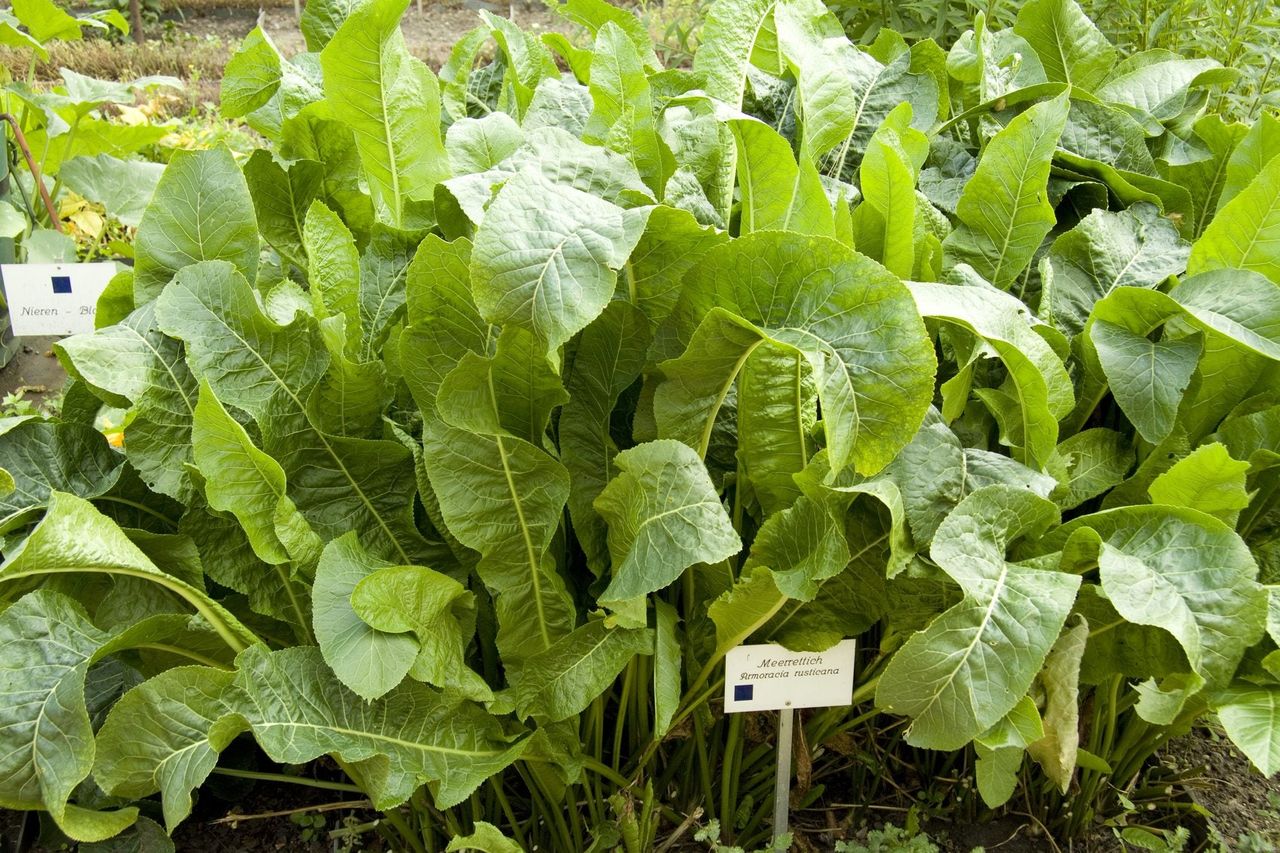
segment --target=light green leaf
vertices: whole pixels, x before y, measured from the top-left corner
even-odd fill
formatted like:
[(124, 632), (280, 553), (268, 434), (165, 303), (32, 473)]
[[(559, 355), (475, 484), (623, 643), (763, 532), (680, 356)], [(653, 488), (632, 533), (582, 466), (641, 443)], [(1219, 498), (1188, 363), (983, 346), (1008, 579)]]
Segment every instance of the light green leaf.
[(519, 757), (528, 742), (505, 733), (503, 723), (474, 703), (409, 681), (377, 700), (367, 703), (333, 678), (317, 649), (303, 647), (271, 652), (259, 644), (240, 654), (235, 686), (246, 696), (236, 707), (266, 753), (277, 762), (300, 765), (326, 754), (335, 754), (351, 767), (357, 783), (367, 792), (376, 809), (390, 809), (406, 801), (419, 786), (427, 784), (438, 808), (449, 808), (466, 799), (484, 780), (500, 772)]
[(1117, 60), (1118, 52), (1081, 9), (1075, 0), (1034, 0), (1019, 8), (1014, 32), (1023, 37), (1036, 50), (1049, 81), (1068, 83), (1088, 91), (1095, 89), (1106, 77)]
[(59, 168), (58, 176), (65, 186), (85, 198), (103, 205), (110, 216), (129, 226), (136, 227), (140, 224), (145, 210), (153, 197), (164, 170), (160, 164), (133, 160), (121, 160), (106, 153), (93, 157), (78, 157), (65, 161)]
[(808, 159), (802, 157), (798, 166), (791, 151), (790, 143), (768, 125), (753, 119), (736, 119), (728, 121), (738, 145), (738, 180), (742, 201), (741, 234), (764, 230), (780, 230), (831, 237), (835, 236), (832, 210), (816, 169)]
[(947, 264), (967, 263), (999, 289), (1009, 290), (1031, 261), (1042, 240), (1056, 221), (1045, 194), (1050, 164), (1058, 140), (1065, 126), (1069, 104), (1065, 94), (1051, 101), (1037, 104), (1016, 117), (988, 143), (974, 175), (966, 184), (957, 209), (960, 225), (943, 241)]
[(325, 93), (334, 117), (350, 126), (354, 134), (380, 217), (399, 228), (410, 200), (430, 200), (435, 185), (448, 176), (448, 163), (440, 133), (440, 103), (438, 82), (428, 67), (410, 54), (399, 25), (409, 0), (373, 0), (353, 8), (321, 52)]
[(682, 649), (678, 632), (678, 615), (674, 607), (661, 599), (654, 599), (656, 628), (655, 647), (653, 663), (654, 736), (662, 736), (669, 730), (681, 698), (681, 679)]
[(191, 422), (197, 389), (195, 380), (184, 362), (180, 343), (164, 335), (156, 325), (154, 302), (149, 302), (114, 325), (64, 339), (53, 347), (69, 374), (85, 381), (98, 397), (109, 403), (131, 406), (125, 429), (126, 437), (125, 454), (151, 489), (176, 498), (185, 493), (187, 478), (184, 466), (191, 458)]
[(28, 578), (55, 578), (64, 575), (103, 575), (115, 578), (135, 578), (154, 584), (175, 595), (197, 611), (232, 649), (238, 651), (259, 639), (202, 589), (163, 571), (115, 524), (86, 501), (70, 494), (55, 492), (49, 502), (49, 508), (44, 518), (21, 544), (7, 553), (5, 562), (0, 567), (0, 584)]
[(1194, 337), (1177, 340), (1151, 341), (1135, 332), (1096, 318), (1089, 328), (1090, 339), (1117, 403), (1130, 419), (1141, 436), (1151, 443), (1158, 443), (1168, 435), (1173, 426), (1182, 397), (1200, 360), (1202, 349), (1200, 340)]
[(705, 75), (706, 82), (703, 88), (712, 97), (736, 108), (741, 106), (746, 87), (747, 75), (752, 53), (762, 30), (767, 26), (777, 0), (719, 0), (708, 9), (702, 29), (699, 48), (695, 53), (693, 68), (695, 73)]
[(655, 52), (651, 35), (639, 17), (630, 10), (621, 8), (602, 0), (567, 0), (562, 4), (558, 4), (553, 7), (556, 12), (566, 19), (584, 27), (595, 35), (607, 23), (612, 22), (622, 29), (642, 56), (645, 66), (650, 69), (661, 70), (661, 64)]
[(859, 168), (863, 201), (853, 213), (853, 237), (857, 250), (879, 261), (892, 272), (902, 278), (909, 278), (915, 266), (917, 231), (915, 186), (928, 149), (928, 138), (910, 126), (911, 115), (909, 102), (893, 110), (871, 137)]
[(642, 56), (628, 35), (617, 23), (608, 22), (598, 30), (590, 70), (590, 91), (594, 106), (583, 133), (583, 140), (605, 145), (628, 157), (647, 185), (657, 193), (662, 191), (668, 171), (656, 128), (650, 86), (645, 74)]
[(507, 837), (495, 826), (484, 821), (476, 821), (473, 833), (466, 836), (456, 836), (450, 840), (445, 850), (449, 853), (455, 851), (476, 850), (485, 853), (523, 853), (522, 847)]
[(1007, 714), (1027, 692), (1061, 630), (1074, 601), (1081, 580), (1074, 575), (1019, 566), (1006, 562), (1005, 549), (1016, 538), (1037, 535), (1056, 520), (1057, 510), (1050, 503), (1027, 492), (999, 485), (974, 492), (947, 517), (934, 537), (931, 556), (963, 589), (966, 598), (933, 621), (925, 630), (911, 637), (890, 661), (878, 684), (876, 702), (883, 709), (913, 718), (906, 737), (913, 745), (937, 749), (957, 749), (985, 731)]
[(796, 79), (797, 99), (802, 131), (802, 159), (813, 161), (819, 159), (851, 136), (861, 117), (862, 107), (852, 71), (865, 61), (847, 37), (839, 20), (824, 4), (815, 0), (783, 0), (774, 11), (778, 48)]
[(1098, 558), (1103, 587), (1114, 609), (1128, 622), (1164, 629), (1179, 642), (1194, 672), (1203, 677), (1211, 688), (1226, 685), (1246, 649), (1262, 637), (1267, 611), (1267, 594), (1256, 581), (1257, 567), (1244, 542), (1220, 520), (1194, 510), (1162, 506), (1130, 506), (1078, 519), (1058, 530), (1042, 547), (1054, 547), (1081, 527), (1089, 527), (1101, 537), (1102, 545)]
[(1057, 443), (1058, 419), (1069, 413), (1074, 402), (1072, 385), (1062, 361), (1049, 344), (1034, 329), (1022, 303), (1010, 296), (985, 287), (914, 283), (909, 286), (921, 314), (950, 323), (978, 336), (1005, 363), (1016, 392), (1026, 464), (1036, 467), (1045, 465)]
[[(809, 363), (822, 407), (823, 424), (834, 471), (852, 462), (860, 473), (873, 474), (890, 461), (914, 433), (927, 408), (932, 389), (932, 350), (909, 293), (892, 274), (833, 240), (778, 232), (759, 232), (709, 251), (692, 273), (672, 324), (691, 339), (681, 358), (662, 365), (669, 380), (658, 387), (656, 405), (660, 436), (676, 438), (705, 453), (717, 411), (743, 362), (767, 339), (800, 351)], [(714, 349), (718, 357), (705, 358)]]
[(1029, 744), (1026, 750), (1043, 768), (1047, 777), (1064, 793), (1068, 789), (1077, 761), (1079, 741), (1079, 683), (1080, 665), (1089, 637), (1089, 623), (1081, 616), (1077, 616), (1075, 623), (1065, 629), (1051, 650), (1039, 678), (1040, 687), (1045, 697), (1043, 717), (1044, 737)]
[(1231, 152), (1226, 164), (1221, 193), (1216, 207), (1220, 210), (1251, 183), (1280, 152), (1280, 119), (1264, 111)]
[(325, 547), (317, 566), (312, 600), (314, 632), (325, 661), (342, 683), (368, 701), (381, 697), (402, 681), (417, 657), (419, 644), (407, 632), (391, 633), (374, 628), (361, 619), (353, 607), (352, 595), (358, 584), (378, 571), (392, 565), (367, 554), (352, 531), (330, 542)]
[[(291, 576), (298, 571), (309, 574), (319, 558), (321, 543), (286, 494), (285, 474), (277, 462), (254, 445), (243, 426), (230, 416), (206, 383), (202, 382), (192, 430), (193, 460), (202, 473), (207, 501), (214, 510), (231, 513), (239, 522), (258, 558), (276, 568), (285, 597), (289, 603), (288, 618), (300, 626), (308, 624), (305, 588)], [(293, 562), (292, 570), (283, 566)]]
[(321, 51), (327, 44), (356, 7), (362, 4), (363, 0), (310, 0), (303, 8), (300, 24), (300, 28), (305, 38), (308, 51)]
[(273, 42), (264, 30), (258, 25), (246, 35), (224, 69), (221, 82), (220, 107), (222, 114), (227, 117), (243, 116), (264, 106), (276, 93), (280, 86), (282, 70), (282, 58)]
[(1242, 510), (1249, 505), (1251, 496), (1246, 489), (1246, 476), (1250, 467), (1249, 462), (1233, 459), (1223, 444), (1214, 442), (1200, 446), (1157, 477), (1148, 488), (1153, 503), (1185, 507), (1212, 515), (1233, 526)]
[(1272, 687), (1240, 684), (1223, 691), (1215, 697), (1214, 704), (1218, 718), (1230, 739), (1250, 760), (1263, 775), (1269, 777), (1280, 771), (1280, 691)]
[(608, 541), (613, 566), (611, 583), (599, 597), (606, 604), (621, 602), (663, 589), (680, 577), (684, 570), (697, 563), (715, 564), (732, 556), (743, 547), (700, 458), (690, 447), (677, 441), (661, 440), (642, 444), (618, 454), (613, 460), (620, 473), (607, 484), (593, 505), (609, 524)]
[[(470, 381), (455, 381), (456, 394), (445, 396), (443, 389), (454, 373), (441, 378), (439, 399), (424, 407), (424, 463), (445, 524), (461, 544), (480, 553), (479, 575), (494, 597), (499, 626), (498, 645), (509, 681), (514, 685), (522, 678), (521, 663), (534, 654), (546, 649), (574, 629), (576, 610), (548, 548), (559, 527), (569, 491), (569, 477), (564, 465), (539, 447), (504, 430), (502, 417), (519, 414), (509, 406), (499, 406), (496, 388), (508, 387), (529, 406), (529, 383), (540, 384), (550, 369), (540, 346), (523, 365), (507, 357), (484, 358), (476, 351), (452, 351), (434, 342), (457, 365), (458, 376), (476, 377), (490, 393), (477, 395)], [(471, 325), (484, 329), (463, 289), (449, 308), (457, 325), (423, 331), (447, 335)], [(485, 339), (482, 332), (478, 338), (459, 342), (483, 348)], [(420, 400), (427, 389), (416, 391)]]
[(1186, 59), (1166, 49), (1144, 51), (1128, 56), (1117, 65), (1104, 83), (1094, 91), (1101, 100), (1129, 107), (1146, 122), (1159, 122), (1177, 117), (1185, 108), (1190, 90), (1211, 83), (1228, 82), (1234, 78), (1234, 73), (1222, 68), (1215, 59)]
[(212, 260), (228, 261), (250, 281), (256, 278), (259, 249), (258, 229), (247, 185), (229, 150), (221, 148), (195, 152), (177, 151), (156, 187), (152, 202), (142, 217), (136, 239), (135, 301), (139, 304), (155, 299), (177, 271), (190, 264)]
[(1187, 270), (1189, 275), (1220, 269), (1238, 269), (1255, 271), (1280, 284), (1280, 242), (1273, 236), (1280, 231), (1280, 158), (1273, 157), (1250, 183), (1221, 208), (1192, 248)]
[(483, 318), (494, 323), (513, 323), (529, 329), (551, 353), (598, 316), (615, 291), (617, 276), (643, 232), (648, 210), (625, 210), (582, 191), (548, 182), (540, 172), (526, 171), (507, 182), (488, 210), (478, 230), (471, 260), (471, 273), (476, 303)]
[(474, 630), (476, 619), (474, 597), (461, 583), (445, 575), (422, 566), (402, 566), (378, 569), (359, 582), (350, 596), (350, 605), (365, 623), (378, 631), (401, 634), (414, 632), (419, 648), (409, 674), (414, 678), (442, 688), (455, 688), (462, 694), (479, 701), (492, 701), (492, 693), (482, 679), (467, 667), (465, 660), (466, 645)]
[(817, 417), (817, 390), (809, 364), (801, 352), (792, 347), (765, 341), (754, 348), (738, 374), (737, 453), (740, 464), (765, 514), (769, 515), (791, 504), (800, 491), (793, 477), (809, 463)]
[(216, 764), (218, 755), (238, 733), (235, 729), (216, 731), (214, 724), (232, 709), (234, 673), (207, 667), (188, 666), (171, 669), (130, 690), (112, 708), (97, 736), (97, 753), (93, 771), (95, 781), (110, 795), (135, 798), (161, 793), (166, 828), (171, 831), (190, 814), (193, 805), (191, 792), (203, 783)]
[(554, 722), (566, 719), (583, 710), (599, 695), (603, 693), (632, 658), (638, 654), (652, 654), (654, 637), (648, 629), (610, 628), (605, 620), (593, 620), (579, 627), (548, 648), (523, 661), (521, 682), (513, 688), (517, 712), (521, 718), (530, 716)]

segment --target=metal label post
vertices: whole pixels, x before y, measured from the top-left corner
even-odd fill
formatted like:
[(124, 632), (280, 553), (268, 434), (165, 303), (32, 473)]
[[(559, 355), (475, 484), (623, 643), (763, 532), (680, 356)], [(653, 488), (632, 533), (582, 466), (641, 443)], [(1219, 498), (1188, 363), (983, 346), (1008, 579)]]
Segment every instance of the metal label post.
[(775, 849), (780, 838), (788, 832), (789, 818), (789, 802), (791, 771), (791, 761), (794, 723), (794, 709), (790, 707), (779, 710), (777, 742), (777, 762), (774, 805), (774, 835)]

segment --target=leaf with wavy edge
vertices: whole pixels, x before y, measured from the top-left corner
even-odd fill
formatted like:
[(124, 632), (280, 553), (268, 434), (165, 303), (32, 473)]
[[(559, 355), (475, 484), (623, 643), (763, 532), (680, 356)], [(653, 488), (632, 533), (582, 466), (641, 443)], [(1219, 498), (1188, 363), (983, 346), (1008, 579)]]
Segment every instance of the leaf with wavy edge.
[(322, 539), (330, 539), (353, 528), (363, 533), (365, 546), (407, 565), (411, 555), (423, 556), (428, 547), (412, 520), (412, 500), (416, 489), (409, 452), (396, 442), (332, 436), (316, 428), (308, 414), (308, 400), (323, 375), (329, 359), (314, 318), (300, 312), (288, 326), (279, 326), (262, 312), (247, 281), (224, 262), (207, 262), (183, 269), (157, 302), (157, 318), (162, 328), (186, 343), (187, 363), (196, 376), (206, 381), (222, 403), (242, 409), (257, 420), (262, 433), (262, 449), (279, 463), (284, 472), (290, 498)]
[(609, 524), (608, 542), (612, 561), (612, 580), (598, 599), (607, 606), (658, 591), (675, 581), (688, 567), (698, 563), (714, 564), (727, 559), (743, 548), (699, 455), (685, 444), (668, 439), (643, 443), (618, 454), (613, 460), (620, 473), (607, 484), (593, 505)]
[(1045, 194), (1051, 161), (1069, 112), (1067, 95), (1038, 104), (1018, 115), (987, 144), (974, 176), (966, 183), (957, 208), (959, 225), (943, 242), (947, 265), (968, 263), (984, 278), (1000, 289), (1008, 291), (1027, 266), (1056, 220)]
[(660, 436), (676, 438), (705, 454), (716, 415), (744, 362), (766, 340), (801, 351), (813, 372), (833, 469), (838, 471), (851, 462), (860, 473), (871, 474), (885, 466), (916, 431), (932, 395), (933, 353), (917, 310), (904, 286), (883, 268), (833, 240), (781, 232), (758, 232), (709, 251), (694, 270), (671, 322), (675, 339), (667, 338), (664, 347), (684, 354), (662, 365), (668, 380), (658, 387), (655, 404)]
[(891, 659), (878, 684), (876, 702), (883, 710), (912, 717), (906, 736), (912, 745), (936, 749), (957, 749), (1001, 720), (1026, 694), (1062, 628), (1074, 602), (1080, 582), (1079, 576), (1016, 565), (1006, 561), (1005, 551), (1016, 538), (1037, 535), (1057, 520), (1057, 510), (1051, 503), (1028, 492), (1004, 486), (991, 486), (974, 492), (957, 506), (937, 530), (931, 550), (932, 559), (964, 590), (965, 598), (908, 640)]
[(409, 0), (373, 0), (353, 8), (320, 54), (326, 99), (335, 117), (352, 128), (381, 218), (399, 227), (412, 200), (429, 200), (437, 183), (448, 176), (448, 163), (440, 133), (440, 102), (438, 82), (428, 67), (409, 52), (399, 25)]

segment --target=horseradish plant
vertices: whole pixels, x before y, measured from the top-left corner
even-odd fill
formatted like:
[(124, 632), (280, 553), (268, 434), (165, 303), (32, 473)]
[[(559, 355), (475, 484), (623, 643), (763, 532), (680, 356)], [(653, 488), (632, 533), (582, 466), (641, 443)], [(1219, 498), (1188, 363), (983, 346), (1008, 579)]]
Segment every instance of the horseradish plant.
[[(771, 752), (740, 716), (721, 716), (722, 657), (740, 642), (772, 640), (809, 651), (857, 636), (863, 653), (853, 704), (804, 719), (806, 752), (905, 717), (908, 744), (970, 756), (982, 799), (998, 807), (1017, 790), (1065, 835), (1113, 806), (1164, 738), (1211, 712), (1263, 772), (1280, 769), (1274, 591), (1280, 450), (1280, 127), (1268, 116), (1249, 129), (1202, 113), (1210, 91), (1233, 76), (1212, 62), (1154, 51), (1121, 58), (1070, 0), (1034, 0), (1010, 30), (989, 32), (982, 17), (949, 52), (885, 32), (866, 50), (853, 46), (818, 0), (722, 0), (711, 9), (693, 69), (663, 69), (637, 20), (600, 0), (572, 0), (561, 10), (585, 35), (536, 37), (488, 14), (436, 76), (408, 53), (398, 26), (405, 2), (313, 3), (302, 20), (309, 51), (288, 60), (256, 29), (228, 65), (222, 104), (271, 142), (240, 164), (225, 149), (178, 155), (168, 167), (138, 229), (136, 267), (116, 279), (98, 306), (98, 332), (63, 340), (57, 352), (73, 378), (61, 419), (4, 422), (0, 463), (8, 475), (0, 624), (0, 805), (43, 810), (72, 839), (104, 839), (151, 815), (173, 830), (232, 742), (253, 740), (272, 761), (297, 766), (328, 755), (379, 810), (395, 844), (422, 851), (468, 831), (547, 849), (646, 848), (699, 807), (745, 845), (766, 837)], [(101, 405), (126, 409), (123, 451), (113, 450), (91, 424)]]

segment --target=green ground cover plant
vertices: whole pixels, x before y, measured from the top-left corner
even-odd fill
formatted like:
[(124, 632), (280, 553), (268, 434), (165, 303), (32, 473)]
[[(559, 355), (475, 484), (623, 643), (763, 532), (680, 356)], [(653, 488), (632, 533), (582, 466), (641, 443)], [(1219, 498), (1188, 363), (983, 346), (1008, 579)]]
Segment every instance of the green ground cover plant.
[[(407, 53), (399, 28), (404, 2), (316, 3), (303, 19), (309, 52), (287, 59), (256, 29), (228, 64), (221, 106), (268, 141), (242, 161), (225, 149), (175, 154), (139, 222), (135, 267), (115, 280), (97, 307), (98, 330), (57, 346), (72, 381), (57, 418), (18, 416), (0, 422), (4, 562), (0, 569), (0, 806), (41, 810), (71, 839), (91, 841), (181, 824), (226, 749), (252, 740), (272, 761), (312, 770), (264, 777), (314, 783), (323, 757), (386, 815), (377, 828), (399, 849), (648, 849), (715, 818), (719, 843), (750, 849), (768, 842), (772, 732), (719, 708), (724, 654), (749, 639), (813, 650), (856, 636), (862, 649), (852, 706), (805, 715), (801, 808), (833, 786), (873, 800), (888, 769), (855, 765), (892, 741), (925, 774), (944, 766), (975, 781), (963, 809), (1018, 807), (1065, 841), (1158, 796), (1149, 759), (1166, 739), (1211, 714), (1264, 774), (1280, 770), (1276, 515), (1280, 476), (1280, 123), (1232, 124), (1206, 108), (1235, 71), (1158, 49), (1123, 56), (1070, 0), (1034, 0), (1003, 30), (979, 17), (950, 50), (885, 32), (863, 50), (818, 0), (719, 0), (710, 10), (691, 69), (664, 69), (638, 19), (598, 0), (570, 0), (561, 11), (589, 32), (582, 48), (557, 33), (539, 38), (487, 13), (437, 76)], [(105, 406), (124, 414), (120, 451), (94, 427)]]

